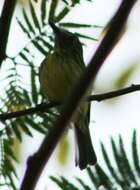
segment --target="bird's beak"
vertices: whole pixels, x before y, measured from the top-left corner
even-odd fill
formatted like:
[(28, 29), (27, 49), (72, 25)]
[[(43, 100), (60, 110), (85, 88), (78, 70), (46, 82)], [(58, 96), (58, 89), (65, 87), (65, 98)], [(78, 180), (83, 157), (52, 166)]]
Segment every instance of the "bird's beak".
[(61, 32), (59, 28), (53, 23), (55, 22), (49, 21), (49, 24), (53, 30), (55, 34), (60, 34)]

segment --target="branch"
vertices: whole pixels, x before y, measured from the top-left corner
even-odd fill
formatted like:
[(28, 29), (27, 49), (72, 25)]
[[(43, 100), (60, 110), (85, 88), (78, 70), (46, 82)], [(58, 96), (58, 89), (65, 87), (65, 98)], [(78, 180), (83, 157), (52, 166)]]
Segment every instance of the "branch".
[[(49, 103), (38, 104), (36, 107), (34, 107), (27, 109), (19, 111), (8, 113), (6, 113), (0, 114), (0, 119), (1, 121), (5, 121), (11, 119), (26, 116), (26, 115), (37, 114), (39, 111), (40, 113), (45, 112), (50, 109), (55, 107), (58, 106), (62, 105), (62, 103), (58, 102), (51, 102)], [(96, 101), (101, 102), (99, 101), (107, 100), (112, 98), (116, 98), (116, 97), (128, 94), (136, 91), (140, 91), (140, 84), (136, 85), (131, 85), (130, 87), (122, 88), (124, 89), (115, 90), (110, 92), (99, 94), (91, 95), (86, 98), (86, 101)]]
[(137, 91), (139, 91), (140, 89), (140, 84), (136, 85), (132, 84), (130, 87), (122, 88), (123, 89), (116, 90), (109, 92), (100, 94), (92, 95), (87, 98), (88, 101), (96, 101), (101, 102), (99, 101), (107, 100), (109, 99), (118, 97), (124, 95)]
[(97, 74), (103, 64), (104, 61), (107, 57), (116, 44), (118, 38), (123, 28), (129, 14), (133, 6), (136, 2), (138, 0), (123, 0), (117, 12), (114, 17), (109, 29), (108, 30), (100, 45), (81, 78), (75, 86), (75, 87), (70, 95), (66, 98), (65, 103), (62, 110), (61, 115), (56, 122), (54, 126), (55, 127), (52, 127), (47, 136), (46, 136), (39, 149), (33, 156), (29, 157), (27, 164), (27, 169), (21, 185), (20, 190), (33, 190), (35, 187), (42, 172), (42, 171), (50, 157), (61, 137), (68, 126), (69, 123), (76, 109), (79, 105), (83, 97), (93, 81), (94, 81)]
[(28, 115), (35, 114), (39, 112), (42, 113), (40, 112), (44, 112), (51, 108), (55, 107), (61, 104), (57, 102), (52, 102), (48, 103), (39, 104), (35, 107), (34, 107), (27, 109), (19, 111), (8, 113), (6, 113), (0, 114), (0, 119), (1, 121), (5, 121), (9, 119), (11, 119), (21, 117)]
[(16, 3), (16, 0), (5, 0), (1, 16), (0, 21), (0, 67), (2, 63), (2, 62), (6, 57), (6, 50), (9, 33), (10, 27), (11, 22), (15, 7)]

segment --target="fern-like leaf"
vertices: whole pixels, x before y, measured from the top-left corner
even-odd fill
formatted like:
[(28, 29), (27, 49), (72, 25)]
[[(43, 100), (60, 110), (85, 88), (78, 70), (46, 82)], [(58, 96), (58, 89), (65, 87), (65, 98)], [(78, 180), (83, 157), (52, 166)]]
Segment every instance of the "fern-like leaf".
[(53, 23), (55, 20), (55, 12), (58, 4), (58, 0), (55, 0), (51, 1), (51, 2), (49, 14), (49, 16), (48, 20), (51, 20)]
[(32, 2), (30, 0), (30, 7), (32, 18), (36, 28), (37, 29), (38, 29), (40, 33), (41, 30), (40, 24), (38, 18), (38, 17), (36, 13), (35, 8)]
[(96, 174), (92, 171), (90, 167), (88, 167), (87, 170), (87, 172), (91, 181), (96, 188), (98, 188), (100, 184), (99, 182), (99, 178), (97, 176), (97, 174)]
[(137, 146), (137, 135), (136, 130), (134, 130), (132, 140), (132, 155), (135, 169), (139, 177), (140, 177), (140, 165), (138, 153)]
[(69, 13), (70, 10), (66, 5), (61, 11), (55, 18), (55, 22), (59, 22), (60, 21)]
[(131, 167), (126, 154), (123, 143), (122, 137), (119, 135), (119, 142), (120, 146), (121, 158), (123, 159), (121, 159), (123, 163), (123, 167), (125, 168), (125, 172), (127, 175), (129, 179), (130, 182), (131, 180), (133, 184), (134, 183), (136, 186), (137, 184), (137, 182), (134, 174)]
[(45, 22), (47, 10), (46, 9), (46, 0), (42, 0), (41, 3), (41, 18), (42, 24), (43, 26), (47, 23)]
[(117, 174), (112, 164), (110, 159), (109, 158), (106, 150), (102, 142), (101, 144), (101, 148), (103, 156), (103, 157), (108, 168), (110, 172), (110, 173), (114, 179), (115, 179), (118, 184), (122, 186), (122, 182), (120, 178)]

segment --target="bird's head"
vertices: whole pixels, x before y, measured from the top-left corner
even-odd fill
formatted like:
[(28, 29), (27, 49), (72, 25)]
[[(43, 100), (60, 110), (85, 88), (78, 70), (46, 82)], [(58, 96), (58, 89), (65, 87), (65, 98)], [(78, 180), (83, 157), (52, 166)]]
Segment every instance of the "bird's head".
[(58, 50), (63, 51), (61, 50), (65, 51), (69, 51), (70, 53), (74, 52), (78, 52), (77, 51), (82, 54), (83, 53), (82, 49), (82, 45), (78, 38), (75, 34), (63, 29), (56, 26), (53, 22), (49, 22), (50, 25), (53, 30), (55, 37), (55, 48)]

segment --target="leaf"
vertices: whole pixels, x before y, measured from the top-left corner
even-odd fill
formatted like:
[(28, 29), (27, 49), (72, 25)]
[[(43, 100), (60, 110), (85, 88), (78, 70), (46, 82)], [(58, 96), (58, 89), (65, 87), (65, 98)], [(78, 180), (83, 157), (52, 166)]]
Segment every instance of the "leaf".
[(27, 56), (23, 53), (25, 52), (20, 52), (19, 55), (25, 62), (30, 63), (31, 63)]
[(72, 2), (72, 6), (76, 6), (75, 5), (80, 3), (80, 0), (71, 0)]
[(87, 185), (84, 183), (84, 181), (79, 178), (76, 178), (82, 186), (84, 190), (91, 190), (91, 188)]
[(12, 134), (12, 130), (9, 125), (8, 126), (5, 122), (5, 130), (8, 137), (10, 138)]
[[(140, 187), (135, 180), (135, 179), (139, 180), (140, 177), (137, 176), (135, 170), (132, 169), (125, 152), (125, 148), (123, 144), (122, 138), (120, 135), (119, 140), (119, 146), (118, 148), (115, 142), (112, 137), (111, 139), (111, 143), (114, 156), (118, 168), (117, 170), (114, 166), (113, 170), (111, 169), (110, 174), (111, 172), (111, 176), (107, 175), (104, 169), (103, 171), (103, 165), (96, 164), (96, 165), (92, 167), (93, 169), (92, 171), (91, 168), (87, 168), (88, 173), (90, 178), (92, 182), (95, 186), (97, 190), (101, 189), (110, 190), (117, 190), (121, 189), (126, 190), (130, 189), (133, 190), (139, 190)], [(66, 177), (55, 178), (57, 177), (51, 177), (51, 178), (61, 189), (66, 190), (70, 190), (76, 188), (72, 186), (73, 184), (69, 181), (71, 180), (64, 178)], [(111, 165), (107, 168), (113, 167), (111, 164), (111, 162), (103, 144), (102, 142), (101, 144), (102, 150), (104, 158), (107, 164), (108, 165), (106, 166)], [(76, 177), (76, 178), (82, 186), (83, 187), (79, 189), (81, 190), (91, 190), (91, 189), (86, 182), (86, 181), (80, 178)], [(134, 145), (134, 149), (135, 148), (137, 144), (136, 137), (136, 132), (135, 129), (133, 133), (132, 148)], [(116, 179), (116, 183), (114, 180), (117, 177), (115, 177), (113, 175), (111, 171), (115, 172), (115, 176), (119, 177), (119, 184), (117, 180)], [(137, 149), (136, 152), (136, 157), (138, 156), (137, 153)], [(112, 176), (114, 177), (114, 179), (113, 180)], [(92, 189), (94, 189), (93, 186)], [(139, 165), (139, 160), (138, 163)]]
[(5, 157), (4, 162), (4, 169), (3, 173), (5, 173), (6, 174), (8, 178), (12, 175), (10, 174), (14, 174), (16, 178), (17, 175), (14, 167), (12, 161), (11, 163), (11, 159), (10, 161), (7, 157)]
[(19, 141), (22, 142), (22, 138), (21, 131), (19, 129), (19, 125), (18, 127), (16, 121), (12, 121), (11, 123), (12, 129), (16, 136)]
[(26, 120), (19, 118), (21, 119), (17, 119), (17, 123), (19, 124), (21, 128), (25, 133), (26, 134), (31, 137), (33, 137), (32, 133), (30, 132), (32, 131), (30, 131), (28, 126), (26, 126), (25, 121)]
[(7, 78), (12, 78), (14, 75), (15, 74), (10, 74), (5, 78), (9, 79)]
[[(10, 157), (17, 162), (17, 158), (15, 156), (11, 147), (11, 143), (8, 143), (10, 142), (6, 139), (3, 140), (3, 141), (5, 153), (8, 154), (6, 155)], [(12, 143), (12, 145), (13, 145), (13, 144)]]
[(119, 141), (120, 147), (120, 151), (122, 159), (121, 159), (123, 163), (124, 169), (125, 167), (125, 172), (128, 177), (131, 182), (132, 180), (132, 183), (137, 184), (137, 182), (135, 178), (135, 175), (134, 175), (129, 162), (124, 148), (122, 137), (119, 135)]
[(62, 176), (61, 175), (61, 180), (64, 185), (65, 186), (67, 190), (72, 190), (70, 189), (75, 190), (79, 190), (77, 187), (64, 177)]
[(130, 79), (134, 74), (137, 70), (138, 66), (138, 64), (136, 63), (134, 64), (133, 64), (127, 67), (127, 69), (123, 70), (123, 71), (118, 78), (115, 83), (114, 82), (115, 87), (120, 88), (124, 87), (128, 82)]
[(66, 190), (79, 190), (79, 188), (78, 188), (67, 180), (66, 178), (62, 177), (60, 178), (62, 179), (57, 178), (53, 176), (50, 176), (51, 180), (55, 182), (61, 189)]
[(110, 172), (110, 173), (114, 178), (119, 185), (122, 186), (122, 182), (119, 178), (115, 170), (114, 171), (114, 167), (113, 167), (111, 162), (109, 158), (106, 150), (102, 142), (101, 145), (101, 146), (103, 157), (108, 168)]
[(132, 144), (132, 155), (135, 168), (136, 171), (139, 177), (140, 177), (140, 165), (138, 153), (137, 146), (137, 134), (135, 129), (133, 133)]
[(131, 189), (133, 190), (140, 190), (140, 186), (138, 186), (133, 188)]
[(33, 44), (40, 52), (41, 53), (45, 56), (49, 53), (36, 41), (31, 42), (33, 43)]
[(100, 185), (103, 185), (105, 188), (110, 189), (111, 189), (112, 185), (113, 185), (110, 179), (103, 169), (101, 168), (99, 164), (96, 164), (95, 166), (96, 172), (100, 181)]
[(46, 56), (48, 52), (38, 43), (38, 40), (39, 36), (38, 36), (33, 39), (32, 40), (31, 36), (29, 32), (19, 20), (17, 18), (17, 21), (22, 29), (27, 35), (29, 39), (31, 39), (32, 44), (37, 48), (40, 52), (41, 53), (45, 56)]
[(62, 11), (55, 17), (55, 22), (59, 22), (61, 20), (69, 13), (70, 9), (66, 6), (67, 7), (64, 7)]
[(93, 28), (97, 27), (96, 28), (101, 26), (87, 24), (83, 24), (70, 22), (62, 22), (58, 24), (61, 25), (59, 26), (70, 28), (88, 28), (95, 27)]
[(87, 168), (87, 172), (89, 176), (89, 177), (91, 180), (91, 181), (96, 188), (100, 187), (99, 186), (99, 180), (97, 176), (96, 174), (95, 176), (95, 174), (91, 169), (90, 167)]
[(69, 148), (70, 144), (69, 143), (68, 137), (65, 133), (65, 135), (60, 141), (58, 149), (58, 153), (57, 157), (58, 155), (58, 160), (60, 164), (65, 165), (66, 165), (66, 164), (68, 160), (69, 152)]
[(27, 28), (26, 30), (26, 28), (22, 23), (19, 19), (18, 21), (18, 18), (16, 18), (19, 25), (23, 31), (25, 33), (27, 33), (25, 34), (29, 37), (27, 38), (31, 38), (30, 34), (28, 30)]
[(38, 93), (36, 83), (36, 73), (34, 67), (31, 67), (31, 87), (32, 99), (35, 104), (37, 104), (38, 100)]
[(75, 34), (79, 37), (82, 38), (95, 41), (98, 41), (98, 39), (92, 37), (79, 33), (76, 32)]
[(54, 22), (55, 14), (56, 9), (58, 4), (58, 0), (55, 0), (51, 1), (51, 2), (49, 14), (49, 21), (50, 21)]
[(62, 0), (67, 6), (69, 4), (67, 0)]
[(30, 2), (30, 8), (32, 17), (35, 25), (37, 29), (41, 32), (41, 30), (39, 22), (36, 14), (35, 9), (31, 1)]
[(9, 138), (8, 136), (8, 139), (3, 136), (0, 140), (0, 152), (1, 150), (0, 159), (0, 186), (1, 184), (1, 187), (3, 182), (3, 186), (7, 187), (8, 184), (8, 190), (9, 188), (15, 190), (15, 189), (17, 190), (16, 187), (15, 182), (15, 178), (17, 178), (17, 174), (14, 166), (12, 160), (13, 162), (13, 160), (17, 162), (17, 158), (16, 160), (14, 153), (11, 148), (13, 148), (10, 146), (13, 146), (13, 138), (11, 137)]
[(35, 34), (35, 32), (34, 28), (29, 20), (27, 15), (24, 9), (22, 10), (24, 18), (24, 19), (27, 25), (29, 30), (34, 34)]
[[(43, 38), (39, 37), (38, 39), (42, 42), (45, 47), (49, 49), (49, 51), (53, 49), (53, 46), (45, 40)], [(47, 55), (46, 54), (46, 56), (47, 56)]]
[(45, 25), (46, 13), (46, 0), (42, 0), (41, 3), (41, 18), (43, 26)]
[(114, 156), (116, 164), (117, 164), (118, 170), (121, 175), (121, 176), (123, 180), (123, 184), (126, 188), (127, 187), (130, 185), (129, 179), (128, 181), (126, 174), (124, 170), (124, 166), (122, 164), (122, 160), (117, 148), (114, 140), (113, 139), (112, 137), (111, 139), (111, 143)]
[(57, 178), (53, 176), (50, 176), (51, 180), (55, 182), (61, 189), (66, 190), (65, 186), (63, 184), (60, 179)]
[(23, 50), (28, 53), (30, 54), (30, 52), (28, 48), (24, 47)]
[(46, 132), (45, 128), (44, 128), (40, 125), (34, 122), (33, 119), (33, 118), (26, 117), (25, 120), (26, 123), (29, 124), (30, 128), (31, 127), (37, 131), (43, 134), (46, 134)]
[(32, 105), (32, 103), (28, 92), (24, 89), (23, 90), (23, 95), (25, 99), (27, 105), (30, 106)]
[(13, 189), (13, 190), (17, 190), (16, 185), (15, 186), (14, 181), (11, 175), (9, 175), (10, 183), (10, 184)]
[[(32, 57), (33, 59), (34, 57), (31, 53), (27, 46), (29, 45), (27, 44), (24, 48), (19, 51), (19, 52), (14, 58), (15, 60), (18, 56), (21, 57), (25, 62), (29, 63), (29, 67), (31, 65), (32, 66), (33, 65), (31, 61)], [(32, 40), (32, 38), (30, 42), (31, 44), (34, 39)], [(31, 36), (29, 37), (31, 38)]]

